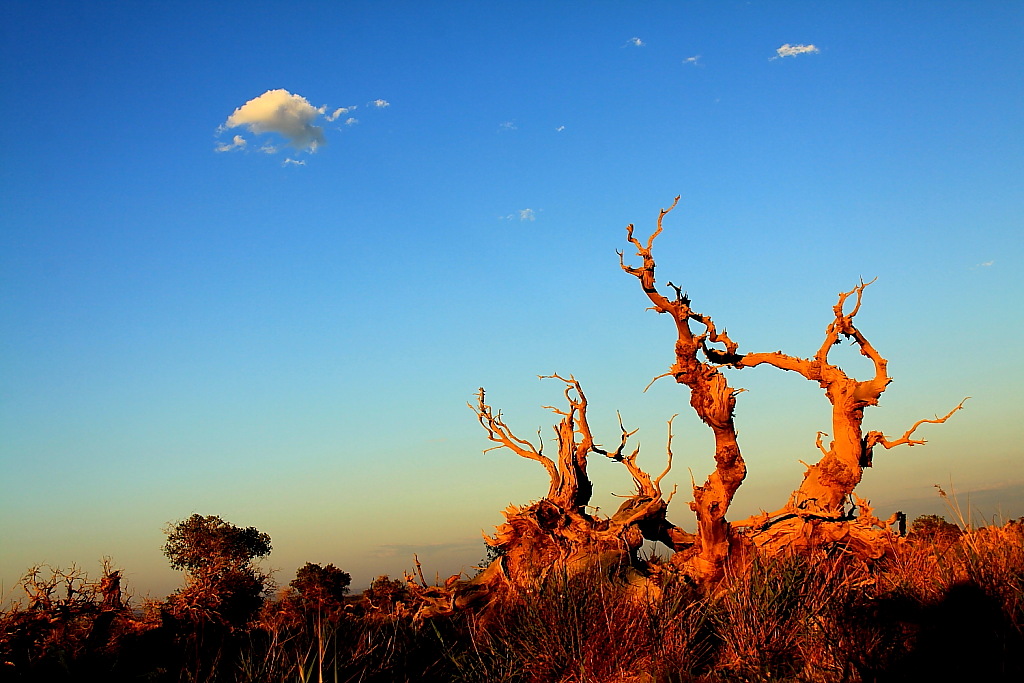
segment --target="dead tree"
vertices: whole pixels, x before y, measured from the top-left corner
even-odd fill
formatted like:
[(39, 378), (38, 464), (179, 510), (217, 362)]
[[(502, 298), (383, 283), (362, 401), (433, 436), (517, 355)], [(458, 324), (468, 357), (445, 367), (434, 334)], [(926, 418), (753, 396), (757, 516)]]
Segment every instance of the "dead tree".
[[(654, 479), (636, 464), (639, 448), (626, 455), (627, 440), (633, 434), (620, 425), (620, 444), (610, 452), (595, 443), (587, 418), (587, 400), (577, 380), (552, 375), (565, 383), (566, 410), (550, 407), (561, 419), (555, 427), (558, 447), (557, 462), (545, 455), (540, 440), (536, 446), (515, 436), (504, 422), (500, 412), (496, 413), (486, 403), (481, 389), (475, 411), (490, 440), (498, 445), (487, 450), (506, 448), (522, 457), (541, 462), (549, 477), (549, 493), (538, 502), (524, 508), (512, 506), (505, 511), (507, 522), (499, 527), (495, 536), (487, 539), (488, 544), (503, 551), (504, 567), (518, 585), (525, 584), (527, 579), (552, 567), (585, 564), (598, 556), (604, 565), (637, 566), (636, 552), (646, 536), (662, 542), (674, 549), (682, 549), (692, 543), (692, 538), (664, 520), (668, 502), (663, 497), (660, 484), (671, 468), (671, 422), (669, 426), (668, 462), (663, 472)], [(597, 454), (624, 464), (633, 479), (636, 489), (610, 518), (604, 519), (586, 513), (594, 488), (586, 473), (589, 454)]]
[[(674, 552), (671, 564), (686, 575), (708, 582), (721, 578), (730, 559), (753, 546), (769, 554), (834, 544), (862, 558), (878, 558), (896, 538), (890, 528), (899, 513), (885, 523), (874, 516), (870, 505), (853, 493), (866, 467), (872, 466), (872, 448), (925, 443), (912, 437), (923, 423), (944, 423), (964, 402), (941, 418), (919, 420), (897, 440), (876, 431), (862, 432), (863, 410), (876, 404), (890, 381), (886, 361), (854, 324), (868, 282), (840, 294), (822, 344), (813, 358), (800, 358), (780, 352), (742, 354), (724, 329), (720, 333), (711, 317), (695, 311), (683, 289), (669, 282), (667, 295), (657, 288), (652, 246), (663, 229), (663, 218), (677, 206), (679, 198), (659, 213), (656, 230), (642, 244), (630, 223), (626, 234), (642, 264), (629, 266), (620, 251), (620, 268), (637, 278), (654, 311), (670, 315), (676, 327), (675, 360), (666, 374), (690, 390), (690, 406), (715, 437), (715, 469), (700, 486), (694, 482), (690, 507), (696, 517), (696, 534), (687, 533), (667, 520), (668, 500), (662, 494), (661, 483), (671, 468), (672, 419), (669, 423), (668, 464), (654, 479), (636, 464), (637, 449), (626, 455), (630, 433), (620, 424), (620, 442), (614, 450), (607, 450), (595, 443), (587, 417), (588, 401), (575, 377), (548, 376), (564, 383), (567, 409), (548, 407), (561, 418), (555, 428), (558, 454), (549, 458), (538, 435), (537, 444), (517, 436), (485, 400), (483, 388), (472, 407), (494, 449), (504, 449), (541, 464), (549, 478), (548, 492), (542, 499), (524, 506), (511, 505), (503, 512), (506, 520), (487, 541), (498, 555), (478, 576), (467, 582), (454, 575), (443, 586), (428, 586), (421, 574), (406, 576), (409, 593), (419, 606), (418, 617), (446, 614), (501, 596), (532, 591), (554, 570), (571, 576), (585, 568), (598, 568), (651, 594), (658, 586), (648, 578), (652, 567), (636, 554), (644, 539), (663, 543)], [(762, 365), (793, 371), (819, 384), (832, 406), (832, 436), (827, 448), (819, 431), (816, 443), (823, 456), (807, 469), (802, 483), (782, 509), (730, 524), (726, 514), (748, 471), (739, 447), (734, 419), (738, 390), (730, 387), (723, 370), (750, 368)], [(624, 464), (637, 489), (610, 518), (587, 513), (594, 487), (587, 474), (588, 460), (593, 453)], [(845, 339), (850, 339), (873, 364), (875, 374), (867, 380), (856, 380), (828, 359), (831, 349)]]
[[(730, 552), (733, 540), (726, 514), (736, 492), (746, 476), (746, 466), (739, 447), (734, 420), (734, 413), (737, 390), (730, 387), (718, 366), (734, 358), (736, 347), (725, 331), (718, 332), (712, 319), (691, 309), (691, 301), (681, 289), (669, 283), (672, 299), (658, 291), (655, 282), (655, 263), (651, 251), (654, 241), (663, 229), (663, 218), (679, 203), (677, 196), (672, 205), (660, 212), (655, 230), (644, 245), (635, 237), (632, 223), (627, 228), (627, 238), (642, 259), (642, 266), (634, 267), (626, 265), (620, 251), (620, 266), (626, 272), (637, 277), (654, 311), (671, 315), (676, 325), (675, 361), (667, 374), (690, 389), (690, 404), (700, 419), (712, 429), (715, 439), (715, 469), (703, 485), (693, 487), (693, 501), (690, 506), (697, 518), (697, 552), (676, 560), (689, 565), (691, 572), (701, 577), (718, 577)], [(708, 344), (723, 344), (725, 350), (714, 350)], [(704, 328), (695, 332), (691, 327), (691, 321)]]
[[(503, 511), (506, 521), (497, 528), (494, 536), (484, 536), (487, 543), (498, 551), (497, 557), (474, 580), (462, 581), (456, 576), (449, 579), (444, 587), (432, 587), (413, 576), (407, 577), (410, 588), (425, 607), (419, 616), (448, 613), (456, 609), (501, 595), (535, 591), (553, 571), (570, 578), (581, 571), (601, 571), (644, 592), (657, 591), (657, 585), (646, 580), (649, 567), (637, 554), (645, 539), (658, 540), (677, 552), (691, 546), (695, 538), (666, 520), (667, 503), (660, 486), (671, 467), (671, 419), (669, 423), (667, 467), (654, 478), (637, 465), (638, 447), (627, 454), (627, 441), (635, 431), (627, 431), (619, 420), (620, 440), (614, 450), (606, 450), (595, 442), (587, 417), (588, 400), (575, 377), (564, 378), (556, 374), (546, 378), (563, 382), (567, 408), (547, 407), (561, 418), (555, 426), (557, 453), (553, 458), (545, 454), (542, 438), (535, 444), (514, 434), (500, 413), (486, 403), (483, 388), (478, 392), (476, 404), (471, 406), (494, 446), (486, 450), (507, 449), (524, 458), (539, 462), (549, 477), (548, 493), (538, 501), (523, 506), (511, 505)], [(609, 518), (587, 513), (594, 487), (587, 473), (588, 459), (593, 453), (623, 464), (633, 479), (635, 490)]]
[[(634, 237), (634, 225), (627, 226), (627, 238), (643, 261), (640, 267), (627, 266), (620, 252), (620, 267), (637, 278), (657, 313), (669, 313), (676, 325), (675, 361), (667, 374), (690, 389), (692, 409), (714, 431), (716, 468), (703, 486), (695, 486), (691, 506), (697, 517), (698, 554), (681, 562), (694, 574), (706, 578), (718, 576), (733, 547), (743, 539), (768, 550), (840, 541), (862, 556), (877, 557), (890, 537), (887, 522), (877, 521), (867, 503), (853, 494), (865, 468), (872, 465), (872, 448), (925, 443), (911, 437), (922, 423), (942, 423), (963, 406), (963, 402), (942, 418), (918, 421), (901, 437), (891, 441), (878, 431), (862, 432), (863, 408), (876, 405), (891, 379), (887, 374), (887, 362), (854, 324), (867, 282), (840, 294), (822, 344), (813, 358), (798, 358), (781, 352), (742, 354), (724, 330), (719, 334), (711, 317), (692, 311), (689, 298), (669, 281), (672, 299), (659, 292), (655, 284), (655, 262), (650, 250), (661, 231), (663, 219), (677, 205), (679, 197), (658, 215), (657, 228), (644, 245)], [(746, 473), (733, 420), (737, 390), (730, 388), (720, 369), (756, 367), (763, 364), (795, 372), (819, 384), (832, 406), (832, 440), (826, 449), (819, 432), (816, 443), (823, 456), (817, 463), (808, 467), (802, 483), (782, 509), (733, 524), (725, 520), (728, 508)], [(829, 351), (844, 339), (852, 340), (873, 364), (875, 372), (869, 380), (857, 380), (829, 361)], [(856, 300), (849, 314), (844, 309), (852, 296)], [(704, 328), (695, 333), (690, 326), (691, 320)]]
[[(855, 325), (854, 319), (861, 307), (863, 292), (873, 281), (860, 283), (850, 291), (840, 293), (822, 343), (813, 358), (798, 358), (781, 352), (744, 354), (729, 363), (736, 368), (756, 367), (763, 364), (797, 373), (819, 384), (832, 407), (832, 432), (828, 448), (821, 439), (828, 434), (819, 431), (815, 443), (822, 455), (818, 462), (807, 467), (802, 483), (782, 509), (774, 513), (762, 515), (743, 524), (758, 545), (788, 545), (799, 539), (813, 543), (819, 540), (843, 540), (853, 544), (859, 554), (877, 558), (885, 550), (888, 528), (897, 518), (882, 522), (874, 517), (866, 501), (856, 496), (854, 489), (861, 481), (864, 468), (871, 467), (874, 447), (891, 448), (900, 445), (921, 445), (925, 440), (912, 438), (917, 428), (926, 423), (942, 423), (963, 407), (965, 399), (943, 417), (919, 420), (899, 438), (890, 440), (880, 431), (863, 431), (864, 408), (878, 405), (880, 397), (892, 380), (887, 374), (887, 362)], [(865, 380), (856, 380), (828, 359), (830, 351), (845, 339), (851, 340), (872, 363), (875, 375)], [(850, 297), (856, 297), (851, 311), (845, 312)], [(780, 527), (765, 535), (772, 526)]]

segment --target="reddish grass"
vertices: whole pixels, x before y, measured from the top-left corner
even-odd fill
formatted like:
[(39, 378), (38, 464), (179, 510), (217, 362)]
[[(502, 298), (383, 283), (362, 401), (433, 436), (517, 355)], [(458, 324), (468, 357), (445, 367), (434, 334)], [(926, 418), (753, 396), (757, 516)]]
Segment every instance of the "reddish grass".
[(809, 557), (754, 558), (743, 567), (733, 567), (721, 585), (701, 588), (681, 578), (669, 578), (658, 601), (640, 601), (598, 571), (573, 577), (552, 576), (534, 593), (493, 606), (488, 612), (415, 623), (397, 594), (378, 611), (354, 603), (317, 611), (284, 597), (268, 600), (257, 619), (243, 626), (175, 620), (162, 602), (141, 610), (104, 611), (83, 577), (70, 601), (53, 592), (49, 604), (17, 605), (0, 616), (0, 679), (15, 681), (388, 681), (524, 681), (578, 683), (646, 682), (803, 681), (810, 683), (934, 680), (1024, 681), (1024, 524), (1012, 523), (939, 536), (913, 532), (884, 561), (868, 566), (835, 549)]

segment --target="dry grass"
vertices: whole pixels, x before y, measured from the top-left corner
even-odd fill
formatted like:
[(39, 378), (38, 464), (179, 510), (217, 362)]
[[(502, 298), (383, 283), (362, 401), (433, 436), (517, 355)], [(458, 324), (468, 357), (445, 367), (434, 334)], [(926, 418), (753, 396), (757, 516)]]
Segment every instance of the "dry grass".
[(176, 622), (154, 605), (146, 616), (120, 612), (107, 627), (110, 636), (100, 643), (96, 635), (100, 608), (86, 600), (74, 606), (16, 607), (0, 616), (0, 679), (16, 681), (108, 680), (305, 682), (310, 681), (449, 681), (602, 683), (635, 682), (805, 681), (811, 683), (935, 680), (1024, 681), (1024, 524), (1012, 523), (957, 533), (941, 538), (912, 533), (887, 560), (870, 567), (836, 551), (811, 557), (754, 558), (713, 588), (701, 588), (679, 578), (667, 582), (659, 601), (639, 601), (598, 571), (572, 577), (554, 576), (534, 593), (494, 606), (489, 612), (416, 623), (399, 608), (392, 613), (335, 610), (329, 613), (302, 613), (283, 601), (270, 601), (257, 621), (242, 629)]

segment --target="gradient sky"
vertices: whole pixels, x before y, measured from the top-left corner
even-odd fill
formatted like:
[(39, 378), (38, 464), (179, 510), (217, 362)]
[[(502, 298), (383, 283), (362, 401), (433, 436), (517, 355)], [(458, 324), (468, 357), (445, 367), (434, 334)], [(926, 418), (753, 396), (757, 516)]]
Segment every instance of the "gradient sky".
[[(25, 569), (40, 561), (95, 570), (104, 554), (125, 568), (129, 590), (161, 597), (181, 582), (160, 552), (165, 524), (198, 511), (268, 532), (275, 548), (267, 563), (283, 585), (305, 561), (342, 566), (361, 588), (377, 573), (401, 574), (417, 551), (429, 575), (466, 570), (484, 555), (480, 534), (501, 521), (500, 509), (544, 495), (548, 480), (538, 464), (489, 447), (467, 404), (481, 385), (520, 436), (548, 438), (561, 387), (536, 375), (574, 373), (588, 393), (597, 440), (617, 440), (616, 409), (643, 445), (639, 462), (660, 471), (665, 454), (665, 421), (677, 412), (672, 520), (692, 530), (688, 485), (712, 469), (711, 436), (690, 412), (686, 390), (667, 379), (641, 391), (672, 362), (673, 329), (617, 264), (628, 222), (645, 236), (677, 193), (683, 196), (655, 247), (660, 282), (675, 281), (746, 350), (814, 355), (838, 292), (875, 276), (857, 320), (896, 378), (864, 425), (891, 435), (973, 397), (946, 425), (921, 427), (927, 446), (878, 452), (859, 490), (880, 513), (946, 513), (933, 485), (950, 486), (975, 516), (1024, 516), (1021, 401), (1024, 274), (1024, 4), (1013, 2), (425, 2), (93, 3), (8, 0), (0, 9), (3, 132), (0, 179), (0, 585), (6, 598)], [(816, 454), (814, 432), (829, 429), (829, 406), (817, 385), (768, 367), (728, 373), (740, 394), (736, 415), (749, 472), (731, 516), (779, 508)], [(608, 510), (632, 485), (621, 465), (594, 460), (595, 504)], [(836, 351), (847, 371), (864, 376), (866, 362), (847, 346)]]

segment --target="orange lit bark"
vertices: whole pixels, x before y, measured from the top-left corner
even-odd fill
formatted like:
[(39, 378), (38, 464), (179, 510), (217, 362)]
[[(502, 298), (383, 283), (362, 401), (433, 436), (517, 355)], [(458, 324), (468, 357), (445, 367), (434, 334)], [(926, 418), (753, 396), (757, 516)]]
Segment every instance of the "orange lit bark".
[[(627, 229), (627, 238), (643, 261), (640, 267), (626, 266), (620, 252), (620, 265), (624, 271), (637, 277), (645, 294), (651, 301), (656, 312), (670, 314), (676, 325), (675, 361), (667, 374), (690, 389), (690, 404), (700, 419), (712, 429), (715, 439), (715, 469), (702, 486), (694, 486), (691, 507), (696, 515), (699, 541), (696, 554), (686, 559), (697, 576), (709, 578), (721, 576), (732, 542), (732, 536), (726, 514), (734, 496), (746, 475), (746, 467), (739, 448), (733, 416), (737, 391), (730, 387), (716, 365), (733, 357), (736, 347), (724, 332), (718, 333), (712, 319), (691, 309), (689, 299), (680, 288), (668, 283), (674, 294), (672, 300), (659, 292), (655, 283), (655, 263), (651, 251), (655, 239), (661, 233), (663, 218), (679, 203), (677, 196), (672, 205), (660, 212), (656, 229), (644, 245), (634, 237), (632, 223)], [(725, 351), (709, 349), (707, 343), (719, 343), (725, 345)], [(704, 331), (695, 334), (690, 325), (691, 320), (702, 326)], [(700, 354), (711, 362), (701, 361)]]
[[(738, 368), (754, 367), (764, 364), (798, 373), (810, 380), (818, 382), (832, 406), (832, 439), (827, 449), (822, 445), (820, 433), (817, 442), (823, 456), (817, 463), (809, 467), (799, 488), (793, 493), (788, 508), (831, 517), (841, 515), (847, 502), (863, 475), (863, 469), (872, 465), (872, 449), (876, 444), (888, 449), (897, 445), (916, 445), (924, 442), (910, 438), (914, 431), (924, 422), (941, 423), (962, 407), (963, 402), (943, 418), (919, 421), (900, 439), (891, 442), (880, 432), (874, 431), (864, 434), (862, 426), (865, 408), (876, 405), (891, 380), (887, 373), (887, 362), (853, 323), (860, 308), (864, 290), (870, 283), (862, 282), (852, 290), (841, 293), (833, 310), (834, 318), (827, 328), (823, 342), (813, 358), (797, 358), (779, 352), (746, 354), (736, 358), (731, 364)], [(844, 339), (851, 339), (874, 366), (874, 375), (865, 381), (849, 377), (840, 367), (829, 362), (829, 352)], [(844, 312), (849, 297), (855, 297), (855, 303), (849, 313)]]
[[(833, 308), (834, 318), (827, 328), (824, 340), (815, 356), (808, 359), (792, 357), (779, 352), (745, 354), (732, 363), (736, 368), (753, 367), (762, 364), (796, 372), (808, 379), (818, 382), (832, 406), (832, 440), (819, 462), (808, 468), (801, 486), (792, 496), (791, 504), (797, 509), (829, 515), (841, 512), (849, 496), (862, 478), (863, 468), (871, 465), (871, 451), (862, 433), (863, 412), (865, 407), (877, 405), (880, 396), (892, 380), (887, 374), (887, 362), (854, 325), (854, 319), (860, 308), (864, 289), (871, 283), (862, 283), (852, 290), (840, 294), (838, 302)], [(852, 339), (859, 347), (862, 354), (872, 361), (876, 373), (869, 379), (862, 382), (850, 377), (839, 367), (829, 362), (829, 352), (844, 338)], [(857, 300), (850, 313), (843, 311), (847, 300), (855, 294)]]
[[(629, 266), (620, 252), (620, 268), (637, 278), (654, 311), (670, 315), (676, 327), (675, 358), (666, 374), (690, 389), (690, 407), (715, 435), (715, 468), (702, 485), (694, 484), (690, 506), (696, 517), (696, 534), (690, 534), (669, 522), (660, 484), (671, 468), (671, 424), (669, 420), (668, 466), (654, 479), (635, 464), (638, 450), (625, 454), (630, 433), (620, 424), (620, 444), (610, 452), (595, 443), (587, 418), (588, 401), (575, 377), (550, 376), (565, 384), (566, 409), (549, 408), (558, 415), (556, 457), (547, 456), (542, 446), (516, 436), (486, 401), (481, 388), (473, 408), (494, 449), (507, 449), (524, 458), (539, 462), (549, 477), (546, 497), (524, 506), (510, 505), (504, 512), (506, 520), (486, 542), (502, 552), (480, 575), (466, 582), (454, 575), (441, 588), (407, 576), (422, 618), (491, 602), (496, 597), (534, 589), (554, 569), (570, 574), (595, 566), (649, 593), (659, 590), (646, 574), (651, 568), (636, 555), (644, 539), (662, 542), (674, 552), (671, 565), (696, 578), (711, 582), (723, 577), (727, 563), (752, 546), (767, 554), (803, 550), (827, 544), (840, 545), (858, 558), (880, 558), (897, 538), (890, 529), (899, 514), (884, 522), (875, 517), (869, 504), (853, 491), (872, 462), (872, 448), (925, 443), (912, 435), (924, 423), (944, 423), (964, 402), (942, 417), (920, 420), (900, 437), (891, 440), (878, 431), (863, 432), (864, 408), (876, 405), (889, 383), (887, 362), (854, 324), (868, 282), (840, 294), (820, 347), (812, 358), (793, 357), (782, 352), (739, 354), (737, 345), (724, 330), (720, 333), (711, 317), (694, 311), (687, 295), (669, 281), (669, 296), (657, 289), (652, 247), (663, 228), (663, 220), (678, 204), (679, 198), (659, 213), (656, 230), (641, 244), (630, 224), (626, 235), (642, 265)], [(825, 447), (820, 431), (815, 441), (823, 457), (807, 469), (802, 482), (781, 510), (730, 523), (726, 514), (747, 473), (734, 422), (737, 390), (729, 386), (722, 369), (752, 368), (762, 365), (795, 372), (819, 384), (832, 407), (831, 439)], [(594, 489), (586, 470), (591, 453), (624, 463), (637, 488), (610, 518), (600, 518), (586, 512)], [(828, 359), (832, 348), (845, 339), (850, 339), (873, 365), (874, 375), (862, 381), (851, 377)]]
[[(891, 380), (887, 373), (887, 362), (854, 324), (867, 282), (840, 294), (820, 348), (812, 359), (790, 356), (781, 352), (738, 354), (738, 346), (724, 331), (719, 333), (710, 317), (692, 311), (689, 298), (669, 281), (672, 299), (659, 292), (655, 283), (655, 263), (650, 249), (663, 228), (663, 219), (678, 203), (678, 196), (670, 207), (660, 212), (656, 229), (644, 245), (634, 237), (634, 225), (627, 226), (627, 238), (643, 261), (640, 267), (627, 266), (620, 252), (620, 267), (637, 278), (657, 313), (669, 313), (676, 325), (675, 361), (666, 375), (689, 387), (691, 408), (714, 432), (716, 467), (702, 486), (694, 486), (692, 507), (697, 519), (697, 552), (673, 559), (700, 578), (718, 578), (730, 554), (746, 541), (772, 553), (786, 547), (841, 542), (862, 556), (879, 557), (891, 536), (887, 523), (875, 518), (867, 502), (856, 497), (853, 490), (861, 481), (864, 468), (871, 466), (873, 446), (915, 445), (924, 442), (910, 437), (922, 423), (942, 423), (963, 406), (963, 402), (944, 417), (919, 421), (899, 439), (889, 441), (881, 432), (862, 432), (864, 408), (876, 405)], [(725, 518), (730, 505), (747, 472), (737, 441), (733, 417), (737, 392), (729, 386), (719, 367), (747, 368), (764, 364), (797, 373), (820, 384), (832, 406), (832, 438), (827, 448), (822, 444), (820, 432), (816, 441), (823, 456), (816, 464), (809, 466), (800, 485), (783, 509), (731, 524)], [(873, 364), (874, 375), (865, 380), (856, 380), (828, 360), (832, 347), (849, 338)], [(849, 313), (845, 309), (852, 296), (854, 303)], [(701, 326), (696, 333), (691, 327), (691, 320)]]
[[(507, 449), (524, 458), (539, 462), (549, 477), (548, 495), (536, 502), (523, 506), (511, 505), (503, 511), (506, 520), (486, 542), (501, 553), (481, 574), (468, 582), (452, 576), (444, 588), (409, 583), (421, 604), (420, 617), (442, 614), (474, 604), (484, 604), (503, 594), (534, 590), (553, 570), (571, 576), (580, 571), (596, 567), (646, 593), (659, 590), (657, 585), (646, 580), (648, 566), (637, 554), (645, 539), (661, 541), (677, 552), (693, 544), (693, 537), (666, 521), (667, 503), (659, 486), (671, 467), (671, 420), (669, 424), (668, 464), (662, 473), (653, 478), (636, 464), (639, 448), (627, 454), (627, 441), (632, 434), (620, 425), (620, 442), (614, 450), (606, 450), (595, 443), (587, 417), (588, 401), (577, 380), (554, 375), (547, 378), (564, 381), (567, 409), (548, 407), (561, 418), (555, 428), (558, 450), (554, 459), (545, 454), (540, 439), (536, 445), (513, 434), (501, 415), (486, 403), (482, 388), (473, 408), (494, 449)], [(599, 517), (586, 512), (594, 488), (587, 474), (587, 458), (593, 453), (624, 464), (637, 488), (610, 517)]]

